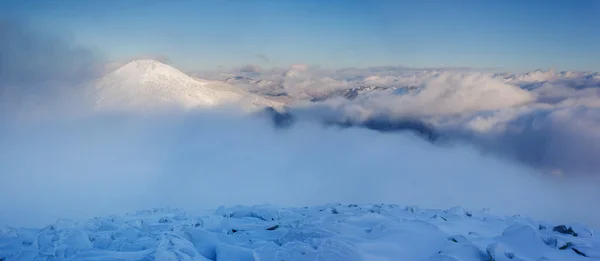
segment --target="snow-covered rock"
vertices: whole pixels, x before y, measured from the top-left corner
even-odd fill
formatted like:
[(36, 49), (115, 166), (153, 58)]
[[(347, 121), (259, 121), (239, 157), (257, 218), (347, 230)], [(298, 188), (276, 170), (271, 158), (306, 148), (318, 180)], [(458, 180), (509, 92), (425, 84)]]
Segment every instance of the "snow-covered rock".
[(550, 224), (516, 216), (502, 217), (491, 215), (488, 210), (468, 211), (459, 207), (446, 210), (435, 210), (393, 205), (351, 205), (332, 204), (323, 206), (285, 209), (267, 206), (220, 208), (211, 215), (194, 216), (177, 209), (154, 209), (118, 217), (95, 218), (87, 221), (66, 223), (62, 221), (41, 229), (17, 228), (7, 227), (0, 229), (0, 260), (209, 260), (216, 261), (321, 260), (325, 261), (384, 260), (598, 260), (600, 251), (600, 241), (591, 230), (579, 225), (562, 229), (561, 224)]

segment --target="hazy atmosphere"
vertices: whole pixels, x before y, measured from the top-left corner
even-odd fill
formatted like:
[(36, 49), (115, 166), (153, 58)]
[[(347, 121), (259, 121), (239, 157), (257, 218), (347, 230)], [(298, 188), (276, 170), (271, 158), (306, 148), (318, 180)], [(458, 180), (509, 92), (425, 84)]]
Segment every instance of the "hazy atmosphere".
[(596, 1), (485, 1), (290, 1), (1, 1), (0, 6), (0, 189), (0, 227), (42, 227), (63, 218), (80, 219), (122, 214), (159, 207), (181, 207), (193, 213), (225, 206), (269, 204), (278, 207), (299, 207), (329, 204), (396, 204), (441, 209), (460, 206), (473, 211), (488, 209), (497, 216), (523, 215), (538, 220), (600, 228), (597, 200), (600, 196), (600, 56), (600, 35), (591, 32), (600, 25), (600, 2)]

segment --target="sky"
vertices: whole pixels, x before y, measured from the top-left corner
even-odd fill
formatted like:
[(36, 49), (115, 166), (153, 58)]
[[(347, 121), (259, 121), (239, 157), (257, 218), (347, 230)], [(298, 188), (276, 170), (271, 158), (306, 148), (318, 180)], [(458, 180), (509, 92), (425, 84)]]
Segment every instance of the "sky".
[(335, 68), (387, 65), (401, 65), (421, 67), (454, 66), (500, 68), (517, 71), (544, 68), (554, 68), (562, 70), (585, 70), (600, 71), (600, 34), (596, 33), (600, 25), (600, 1), (592, 0), (570, 1), (520, 1), (516, 0), (498, 1), (437, 1), (335, 0), (327, 1), (305, 0), (274, 1), (270, 0), (178, 1), (132, 0), (128, 1), (106, 0), (77, 1), (73, 0), (44, 1), (40, 0), (5, 0), (0, 3), (0, 15), (14, 19), (24, 20), (42, 29), (62, 32), (78, 42), (95, 47), (112, 60), (144, 54), (158, 54), (168, 56), (176, 64), (187, 69), (209, 69), (238, 66), (242, 64), (260, 64), (267, 67), (303, 63)]

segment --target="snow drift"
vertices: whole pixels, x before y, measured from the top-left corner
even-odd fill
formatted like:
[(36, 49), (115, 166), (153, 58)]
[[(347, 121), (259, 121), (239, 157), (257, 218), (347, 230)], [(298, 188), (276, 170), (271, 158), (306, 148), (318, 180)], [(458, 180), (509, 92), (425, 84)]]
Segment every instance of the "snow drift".
[(298, 208), (278, 208), (270, 206), (221, 208), (201, 215), (186, 212), (180, 209), (164, 209), (156, 208), (120, 216), (100, 217), (83, 221), (61, 220), (54, 224), (38, 229), (3, 228), (0, 232), (0, 258), (8, 260), (126, 260), (270, 261), (289, 260), (355, 261), (368, 260), (547, 260), (563, 261), (568, 260), (595, 260), (600, 257), (600, 241), (593, 231), (581, 226), (558, 225), (517, 216), (510, 217), (494, 216), (483, 210), (471, 211), (458, 207), (442, 210), (424, 209), (412, 206), (376, 204), (361, 205), (355, 204), (331, 204), (321, 206)]

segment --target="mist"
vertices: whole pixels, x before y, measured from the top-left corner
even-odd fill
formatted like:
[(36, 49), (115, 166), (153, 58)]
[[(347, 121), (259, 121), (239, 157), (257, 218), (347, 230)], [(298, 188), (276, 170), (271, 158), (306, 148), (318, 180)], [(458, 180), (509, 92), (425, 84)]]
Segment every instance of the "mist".
[(46, 117), (54, 117), (59, 115), (74, 114), (89, 106), (92, 97), (85, 86), (104, 72), (104, 56), (99, 52), (74, 42), (66, 33), (59, 34), (42, 30), (22, 20), (12, 20), (0, 18), (0, 120), (4, 118), (33, 120)]
[(168, 206), (193, 210), (221, 206), (267, 204), (282, 206), (300, 206), (331, 203), (393, 203), (433, 208), (447, 208), (459, 205), (474, 210), (489, 208), (495, 213), (507, 215), (520, 214), (558, 222), (579, 222), (596, 226), (598, 212), (591, 207), (600, 194), (589, 180), (561, 179), (538, 175), (534, 170), (484, 155), (469, 146), (438, 147), (411, 133), (381, 133), (366, 129), (349, 129), (329, 128), (310, 123), (300, 123), (289, 129), (277, 129), (270, 126), (269, 119), (215, 112), (171, 112), (167, 115), (96, 115), (83, 119), (14, 124), (0, 133), (0, 172), (4, 176), (0, 188), (5, 196), (0, 199), (0, 223), (9, 225), (38, 226), (63, 218), (89, 218), (100, 215), (121, 214), (141, 209)]
[[(547, 166), (570, 167), (588, 173), (595, 168), (596, 142), (600, 140), (593, 128), (597, 118), (594, 109), (568, 107), (573, 101), (551, 91), (552, 101), (561, 101), (561, 105), (528, 104), (539, 97), (481, 75), (463, 77), (445, 74), (430, 81), (435, 90), (422, 92), (425, 96), (404, 97), (401, 104), (392, 98), (366, 97), (336, 105), (333, 110), (323, 110), (313, 107), (292, 111), (312, 114), (285, 128), (274, 127), (271, 118), (264, 115), (243, 115), (222, 109), (182, 111), (177, 109), (156, 113), (100, 112), (90, 109), (94, 101), (87, 86), (105, 69), (102, 56), (59, 35), (47, 35), (18, 23), (3, 23), (0, 28), (0, 192), (0, 225), (21, 226), (42, 226), (62, 218), (77, 219), (130, 212), (155, 207), (180, 207), (190, 210), (236, 205), (272, 204), (287, 207), (332, 203), (393, 203), (430, 208), (448, 208), (459, 205), (472, 210), (487, 208), (501, 215), (523, 214), (538, 219), (569, 223), (578, 222), (599, 227), (600, 212), (592, 207), (599, 196), (598, 175), (543, 176), (540, 170)], [(325, 76), (316, 80), (305, 80), (325, 72), (295, 64), (285, 75), (285, 91), (301, 93), (306, 88), (333, 89), (350, 86), (346, 82)], [(347, 125), (347, 116), (362, 115), (366, 110), (368, 115), (385, 112), (393, 119), (411, 119), (393, 127), (401, 131), (377, 132), (378, 125)], [(456, 142), (449, 146), (442, 146), (422, 136), (422, 132), (451, 137)], [(446, 112), (449, 107), (454, 111), (448, 117), (459, 118), (449, 124), (421, 124)], [(310, 119), (323, 119), (342, 124), (344, 128), (331, 127)], [(508, 89), (503, 101), (495, 102), (497, 89)], [(509, 128), (484, 128), (491, 121)], [(473, 104), (456, 105), (464, 102), (466, 96)], [(488, 86), (476, 93), (476, 86)], [(482, 115), (476, 110), (485, 110), (489, 115)], [(390, 80), (366, 77), (374, 81)], [(523, 106), (516, 109), (504, 106)]]

